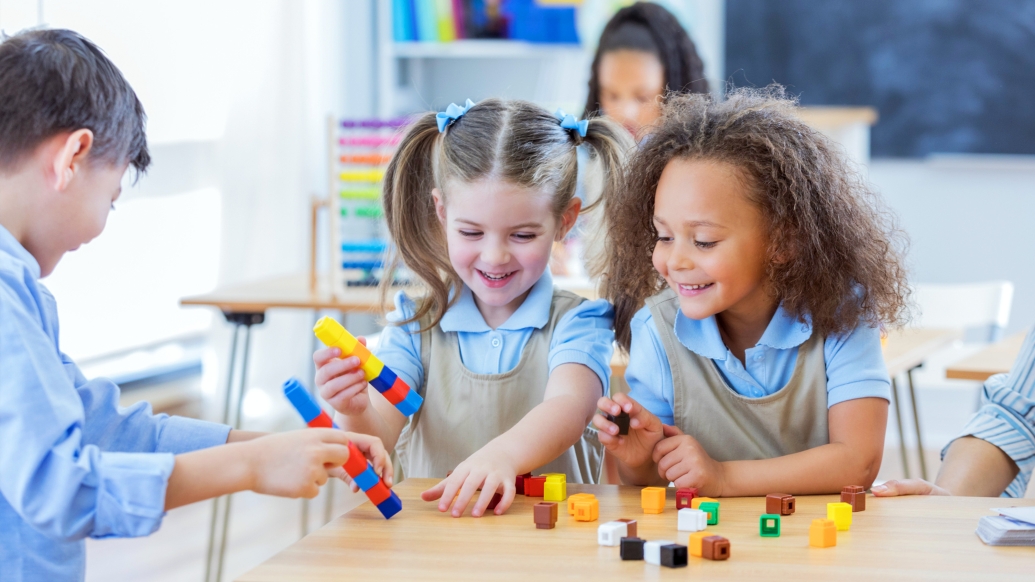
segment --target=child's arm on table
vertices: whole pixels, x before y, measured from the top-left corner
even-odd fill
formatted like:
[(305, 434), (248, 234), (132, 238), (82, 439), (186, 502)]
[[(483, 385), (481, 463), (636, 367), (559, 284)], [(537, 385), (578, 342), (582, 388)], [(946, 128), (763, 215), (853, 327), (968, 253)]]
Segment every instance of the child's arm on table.
[(557, 366), (550, 375), (542, 403), (531, 410), (512, 428), (490, 442), (457, 466), (450, 476), (422, 494), (424, 501), (439, 500), (438, 510), (445, 512), (452, 506), (452, 516), (460, 517), (480, 487), (482, 491), (473, 505), (471, 515), (477, 517), (483, 515), (494, 494), (502, 487), (502, 498), (494, 510), (497, 515), (504, 513), (512, 502), (515, 495), (515, 480), (516, 476), (552, 461), (580, 439), (594, 412), (594, 402), (602, 391), (601, 379), (588, 367), (581, 364), (568, 363)]
[(693, 437), (685, 435), (674, 427), (666, 427), (666, 438), (656, 446), (653, 457), (657, 463), (659, 475), (679, 487), (698, 487), (702, 495), (730, 497), (745, 496), (763, 496), (774, 491), (784, 491), (794, 494), (822, 494), (839, 492), (844, 485), (861, 485), (868, 488), (876, 477), (882, 458), (888, 406), (888, 402), (881, 398), (860, 398), (835, 404), (828, 411), (830, 443), (791, 455), (762, 460), (720, 462), (713, 460)]
[(613, 398), (601, 397), (597, 405), (599, 409), (613, 415), (618, 415), (623, 411), (630, 415), (629, 435), (618, 436), (618, 426), (600, 414), (594, 415), (593, 424), (599, 429), (599, 439), (608, 451), (618, 459), (618, 470), (622, 483), (644, 486), (653, 485), (668, 485), (658, 474), (656, 463), (651, 458), (656, 445), (663, 437), (663, 425), (660, 419), (626, 394), (617, 394)]
[(1016, 477), (1019, 471), (1017, 463), (998, 447), (982, 439), (971, 436), (965, 436), (952, 441), (946, 453), (935, 483), (919, 479), (893, 480), (872, 488), (873, 495), (885, 497), (907, 495), (951, 495), (996, 497), (1002, 494)]
[(392, 467), (388, 454), (379, 439), (367, 435), (348, 433), (333, 429), (309, 429), (263, 436), (259, 433), (243, 433), (238, 437), (252, 437), (245, 441), (229, 442), (225, 445), (177, 455), (166, 489), (165, 506), (167, 510), (210, 498), (245, 490), (286, 497), (314, 497), (331, 474), (349, 459), (348, 444), (350, 440), (370, 459), (377, 474), (385, 476), (386, 484), (391, 483)]

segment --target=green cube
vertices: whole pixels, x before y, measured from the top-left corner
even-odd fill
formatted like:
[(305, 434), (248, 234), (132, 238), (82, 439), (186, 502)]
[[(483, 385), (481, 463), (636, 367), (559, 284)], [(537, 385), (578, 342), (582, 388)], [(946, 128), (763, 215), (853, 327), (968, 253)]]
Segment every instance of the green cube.
[(763, 537), (780, 537), (781, 520), (781, 516), (774, 514), (762, 514), (760, 518), (760, 535)]
[(707, 525), (716, 525), (719, 521), (719, 506), (721, 505), (717, 502), (704, 502), (699, 505), (699, 509), (707, 513)]

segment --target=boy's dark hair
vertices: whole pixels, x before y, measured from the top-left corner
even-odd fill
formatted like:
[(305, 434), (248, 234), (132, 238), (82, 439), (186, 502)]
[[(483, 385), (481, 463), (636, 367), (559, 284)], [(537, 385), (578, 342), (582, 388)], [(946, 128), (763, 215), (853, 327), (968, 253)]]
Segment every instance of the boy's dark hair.
[(145, 134), (145, 112), (135, 93), (121, 73), (96, 45), (71, 30), (51, 29), (26, 31), (4, 39), (0, 45), (0, 169), (9, 169), (46, 140), (62, 132), (89, 129), (95, 135), (89, 158), (117, 165), (128, 162), (140, 173), (151, 164)]
[(674, 93), (708, 93), (709, 89), (704, 73), (703, 63), (696, 50), (694, 43), (676, 17), (662, 6), (646, 2), (638, 2), (616, 12), (602, 31), (591, 68), (588, 94), (583, 117), (600, 115), (600, 92), (598, 74), (601, 59), (606, 53), (625, 49), (645, 52), (655, 55), (664, 67), (664, 91)]
[(615, 330), (617, 342), (628, 351), (631, 337), (630, 320), (647, 298), (663, 290), (667, 284), (652, 265), (652, 255), (658, 234), (653, 222), (655, 194), (663, 170), (672, 160), (713, 161), (731, 165), (743, 176), (750, 201), (759, 208), (767, 228), (767, 289), (793, 317), (811, 323), (813, 332), (822, 337), (847, 333), (862, 323), (891, 327), (904, 323), (907, 313), (909, 291), (903, 259), (907, 240), (894, 218), (838, 145), (796, 117), (796, 103), (778, 84), (762, 89), (731, 90), (724, 101), (715, 101), (704, 95), (670, 95), (650, 136), (630, 158), (623, 185), (607, 206), (609, 264), (605, 276), (603, 295), (615, 305)]

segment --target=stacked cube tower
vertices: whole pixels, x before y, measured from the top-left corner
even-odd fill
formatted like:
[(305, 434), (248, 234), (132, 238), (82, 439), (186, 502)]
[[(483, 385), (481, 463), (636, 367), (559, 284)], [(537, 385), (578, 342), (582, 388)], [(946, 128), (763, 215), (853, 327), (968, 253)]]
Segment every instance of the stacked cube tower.
[[(346, 472), (356, 483), (387, 520), (401, 510), (401, 501), (396, 494), (386, 486), (354, 443), (349, 442), (349, 458), (343, 466)], [(284, 394), (301, 415), (309, 427), (318, 428), (337, 428), (329, 416), (320, 407), (300, 382), (293, 378), (284, 383)]]
[(367, 381), (405, 416), (412, 416), (422, 405), (422, 397), (408, 385), (396, 376), (394, 372), (386, 366), (349, 332), (335, 320), (329, 317), (322, 317), (315, 325), (314, 332), (318, 339), (328, 347), (338, 347), (341, 351), (341, 358), (355, 356), (359, 358)]

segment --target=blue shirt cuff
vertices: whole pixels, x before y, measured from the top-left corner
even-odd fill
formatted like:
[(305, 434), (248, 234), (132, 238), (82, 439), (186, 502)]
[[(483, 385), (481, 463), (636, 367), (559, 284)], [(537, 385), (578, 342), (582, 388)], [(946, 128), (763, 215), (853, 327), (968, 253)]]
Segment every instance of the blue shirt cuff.
[(891, 395), (889, 382), (866, 380), (841, 385), (830, 389), (827, 393), (827, 404), (829, 408), (839, 403), (855, 399), (875, 397), (890, 401)]
[(226, 444), (231, 427), (224, 425), (195, 419), (177, 416), (173, 416), (166, 419), (161, 428), (155, 452), (177, 454), (184, 453), (219, 445)]
[(572, 349), (567, 349), (555, 352), (550, 355), (549, 370), (551, 374), (556, 367), (561, 365), (570, 363), (581, 364), (587, 367), (599, 377), (602, 387), (602, 395), (609, 394), (610, 378), (611, 373), (609, 364), (606, 368), (602, 368), (599, 361), (587, 353)]
[(97, 461), (97, 473), (100, 477), (97, 492), (94, 526), (90, 535), (94, 538), (125, 537), (136, 537), (149, 535), (158, 529), (165, 514), (165, 503), (167, 484), (175, 463), (173, 454), (135, 453), (103, 453)]

